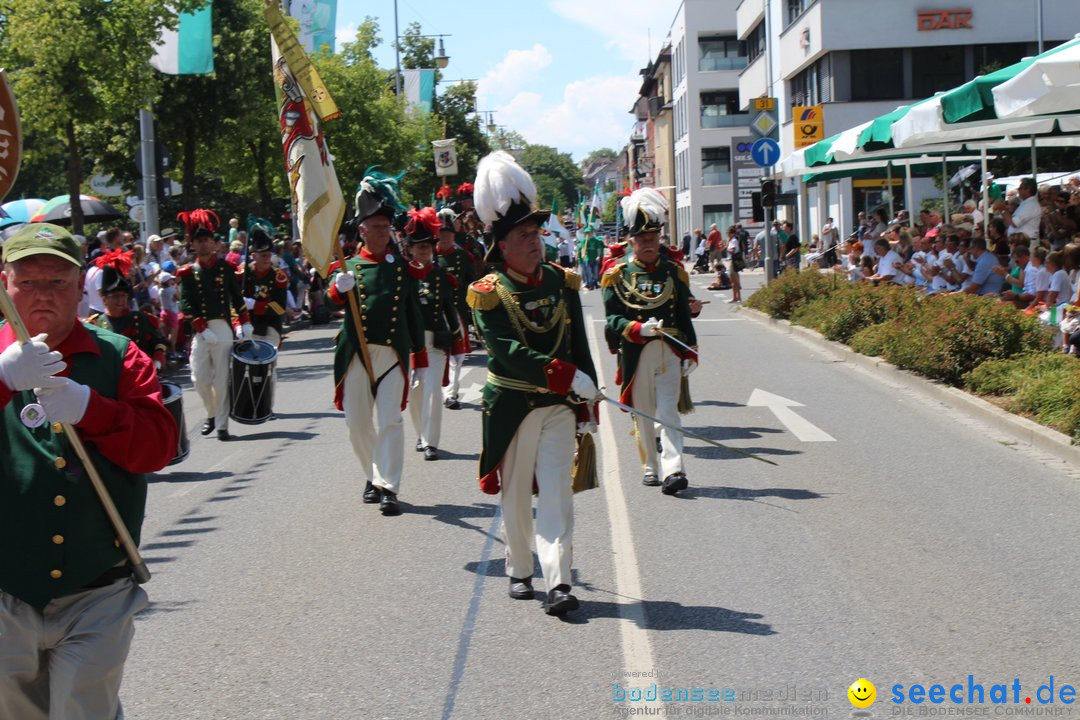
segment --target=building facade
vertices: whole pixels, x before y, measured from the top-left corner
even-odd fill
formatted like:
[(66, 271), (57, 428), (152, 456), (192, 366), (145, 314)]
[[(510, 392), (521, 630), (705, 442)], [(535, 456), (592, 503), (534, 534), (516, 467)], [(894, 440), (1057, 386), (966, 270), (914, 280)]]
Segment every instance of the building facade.
[[(982, 0), (978, 2), (946, 3), (933, 0), (740, 0), (735, 17), (737, 35), (747, 60), (738, 75), (739, 110), (747, 110), (754, 97), (778, 97), (781, 157), (792, 152), (800, 125), (791, 110), (796, 106), (820, 106), (825, 138), (902, 106), (962, 84), (982, 72), (1005, 66), (1038, 52), (1038, 37), (1042, 36), (1046, 50), (1080, 32), (1080, 7), (1075, 0)], [(806, 239), (831, 215), (846, 229), (852, 228), (857, 213), (888, 204), (885, 173), (802, 187), (795, 181), (786, 181), (784, 189), (798, 192), (799, 206), (780, 211), (802, 227)], [(940, 196), (930, 179), (915, 179), (911, 188), (916, 209), (923, 198)], [(898, 208), (906, 195), (902, 177), (892, 178), (892, 198)], [(1036, 23), (1041, 12), (1042, 32)]]

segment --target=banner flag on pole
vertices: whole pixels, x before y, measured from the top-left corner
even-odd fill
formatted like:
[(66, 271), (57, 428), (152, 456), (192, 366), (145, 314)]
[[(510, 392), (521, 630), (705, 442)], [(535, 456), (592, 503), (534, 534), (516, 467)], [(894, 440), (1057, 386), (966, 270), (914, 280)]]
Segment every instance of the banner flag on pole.
[(458, 175), (458, 169), (455, 145), (455, 138), (432, 141), (432, 145), (434, 149), (436, 175), (440, 177), (445, 176)]
[(294, 82), (299, 84), (302, 94), (314, 110), (320, 122), (325, 122), (339, 117), (341, 114), (321, 78), (274, 0), (268, 0), (264, 10), (264, 15), (269, 25), (273, 40), (280, 54), (285, 60)]
[(327, 46), (331, 54), (335, 51), (335, 25), (337, 13), (337, 0), (305, 0), (301, 2), (292, 2), (289, 14), (298, 21), (299, 26), (298, 39), (301, 45), (309, 54), (319, 51), (323, 46)]
[(435, 83), (435, 69), (404, 69), (402, 73), (403, 88), (407, 103), (411, 107), (418, 107), (426, 112), (430, 112), (434, 95)]
[(200, 10), (179, 14), (177, 27), (173, 30), (161, 29), (155, 48), (155, 55), (150, 59), (150, 64), (163, 73), (172, 75), (189, 74), (209, 74), (214, 72), (211, 2), (207, 2)]
[[(317, 116), (287, 57), (279, 52), (277, 42), (271, 37), (274, 81), (279, 91), (279, 120), (286, 171), (292, 194), (292, 202), (297, 221), (302, 248), (309, 262), (325, 278), (334, 255), (334, 247), (345, 210), (344, 199)], [(332, 104), (332, 100), (327, 93), (325, 98)], [(302, 48), (295, 46), (296, 50), (303, 54)]]

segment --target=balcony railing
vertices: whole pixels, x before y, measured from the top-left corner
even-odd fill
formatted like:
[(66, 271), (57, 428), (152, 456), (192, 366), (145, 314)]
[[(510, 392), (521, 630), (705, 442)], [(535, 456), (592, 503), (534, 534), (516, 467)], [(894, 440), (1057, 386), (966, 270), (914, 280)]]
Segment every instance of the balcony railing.
[(709, 71), (740, 70), (746, 67), (748, 63), (748, 59), (744, 56), (736, 56), (732, 57), (705, 57), (699, 58), (699, 71)]
[(708, 115), (701, 115), (701, 129), (711, 129), (729, 127), (736, 127), (749, 126), (752, 119), (750, 113), (736, 113), (732, 114)]

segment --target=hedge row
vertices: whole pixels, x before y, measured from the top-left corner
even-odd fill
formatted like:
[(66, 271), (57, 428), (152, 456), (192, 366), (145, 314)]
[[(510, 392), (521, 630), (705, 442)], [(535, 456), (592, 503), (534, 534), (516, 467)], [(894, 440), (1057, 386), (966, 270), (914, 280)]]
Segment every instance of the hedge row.
[(751, 295), (745, 305), (818, 331), (827, 338), (848, 344), (859, 353), (882, 357), (899, 367), (951, 385), (965, 387), (980, 394), (1001, 396), (1001, 403), (1012, 411), (1033, 416), (1038, 421), (1080, 439), (1080, 361), (1050, 351), (1052, 332), (1038, 321), (995, 299), (966, 295), (926, 296), (906, 288), (852, 283), (833, 275), (812, 270), (786, 274)]

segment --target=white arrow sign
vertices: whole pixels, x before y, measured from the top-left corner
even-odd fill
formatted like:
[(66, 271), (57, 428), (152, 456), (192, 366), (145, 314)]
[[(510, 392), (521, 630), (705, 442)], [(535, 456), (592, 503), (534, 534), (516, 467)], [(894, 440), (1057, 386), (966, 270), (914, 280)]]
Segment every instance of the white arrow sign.
[(755, 388), (746, 404), (749, 407), (767, 407), (786, 428), (802, 442), (836, 442), (834, 438), (792, 410), (793, 407), (806, 407), (801, 403)]

